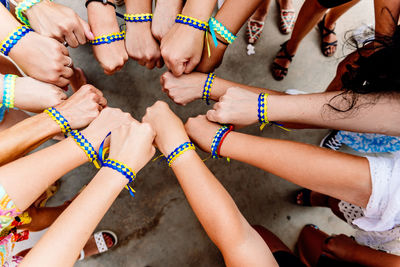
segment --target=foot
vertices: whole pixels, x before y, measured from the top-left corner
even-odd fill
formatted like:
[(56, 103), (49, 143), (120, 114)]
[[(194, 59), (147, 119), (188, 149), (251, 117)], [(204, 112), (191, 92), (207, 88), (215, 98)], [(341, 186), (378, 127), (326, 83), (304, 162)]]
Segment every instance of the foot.
[(158, 0), (155, 9), (151, 26), (151, 30), (154, 37), (159, 41), (165, 36), (172, 27), (174, 25), (176, 16), (178, 14), (182, 11), (182, 7), (183, 1), (181, 0)]
[(273, 233), (267, 229), (262, 226), (258, 225), (252, 225), (252, 226), (263, 239), (268, 246), (272, 253), (274, 253), (278, 251), (285, 251), (291, 253), (292, 253), (290, 249)]
[(299, 236), (297, 243), (297, 247), (300, 258), (302, 262), (306, 263), (307, 266), (316, 266), (318, 260), (323, 252), (323, 246), (325, 241), (329, 236), (325, 233), (320, 230), (317, 226), (311, 224), (304, 226)]
[(332, 130), (321, 140), (320, 147), (327, 148), (336, 151), (340, 149), (342, 145), (342, 144), (337, 138), (338, 132), (340, 131), (336, 130)]
[(80, 68), (73, 68), (74, 72), (74, 75), (71, 77), (70, 82), (71, 87), (74, 92), (75, 92), (84, 85), (87, 84), (87, 79), (82, 69)]
[(336, 51), (337, 45), (337, 37), (335, 31), (336, 23), (331, 24), (327, 24), (326, 21), (326, 15), (325, 15), (322, 20), (318, 23), (318, 25), (321, 35), (322, 40), (321, 41), (321, 48), (322, 52), (325, 56), (329, 57), (333, 56)]
[(307, 189), (303, 189), (299, 191), (298, 192), (296, 196), (296, 204), (302, 206), (312, 206), (325, 207), (329, 207), (329, 196), (313, 191), (311, 191)]
[(273, 62), (272, 69), (272, 74), (275, 79), (279, 81), (284, 79), (288, 72), (289, 67), (295, 52), (288, 49), (287, 45), (288, 41), (281, 45), (281, 48), (274, 60)]
[(49, 186), (43, 194), (35, 201), (33, 205), (37, 208), (40, 208), (45, 206), (47, 202), (58, 190), (60, 186), (60, 182), (58, 181), (56, 181), (56, 182)]
[[(94, 255), (102, 253), (99, 250), (95, 240), (94, 235), (92, 235), (87, 242), (83, 249), (85, 257), (83, 258), (87, 258)], [(116, 244), (117, 240), (115, 240), (113, 236), (110, 234), (106, 232), (103, 232), (102, 234), (106, 245), (108, 249), (112, 247)]]
[(278, 0), (277, 2), (279, 6), (280, 10), (280, 21), (279, 28), (282, 34), (287, 34), (291, 33), (294, 27), (296, 19), (296, 14), (291, 0)]

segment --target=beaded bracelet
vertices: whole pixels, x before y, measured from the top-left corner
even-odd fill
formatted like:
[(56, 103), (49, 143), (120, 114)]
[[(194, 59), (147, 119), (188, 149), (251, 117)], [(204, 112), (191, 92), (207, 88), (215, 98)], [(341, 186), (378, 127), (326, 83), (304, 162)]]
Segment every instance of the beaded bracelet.
[(96, 37), (95, 38), (94, 40), (90, 40), (89, 43), (91, 43), (93, 45), (109, 44), (116, 41), (123, 40), (125, 39), (125, 31), (121, 31), (121, 32), (104, 35)]
[(208, 26), (208, 22), (202, 21), (192, 17), (186, 16), (182, 14), (178, 14), (175, 20), (176, 23), (179, 23), (183, 24), (188, 25), (195, 28), (203, 31), (207, 31), (209, 24)]
[(237, 37), (233, 34), (222, 24), (213, 17), (211, 17), (209, 21), (209, 26), (212, 37), (214, 41), (215, 46), (217, 46), (218, 45), (217, 38), (215, 33), (217, 33), (226, 40), (228, 44), (234, 43), (232, 42), (235, 41)]
[(148, 22), (152, 21), (153, 14), (149, 13), (146, 13), (142, 14), (124, 14), (124, 20), (127, 22)]
[(0, 105), (0, 122), (3, 120), (5, 113), (6, 110), (10, 108), (14, 108), (14, 93), (17, 75), (6, 74), (4, 77), (3, 84), (3, 95), (2, 102)]
[(134, 190), (129, 184), (130, 183), (132, 183), (136, 176), (135, 174), (129, 167), (122, 163), (116, 160), (110, 159), (109, 158), (103, 161), (102, 162), (102, 166), (107, 167), (108, 167), (117, 171), (124, 175), (128, 180), (128, 184), (124, 187), (128, 189), (130, 194), (134, 197), (135, 195), (134, 196), (135, 191)]
[(35, 5), (41, 2), (43, 0), (25, 0), (21, 2), (15, 7), (15, 12), (16, 16), (20, 21), (22, 23), (28, 26), (30, 25), (29, 21), (23, 14), (24, 12), (25, 14), (27, 10), (31, 8)]
[(195, 150), (195, 147), (193, 143), (191, 142), (186, 142), (182, 144), (169, 154), (166, 159), (169, 167), (171, 167), (172, 163), (182, 154), (188, 150)]
[(8, 37), (3, 40), (0, 44), (0, 53), (5, 54), (3, 55), (8, 56), (9, 53), (12, 48), (16, 45), (18, 41), (28, 33), (34, 30), (26, 26), (21, 25), (15, 30), (11, 33), (10, 33)]
[(62, 132), (63, 132), (65, 137), (69, 136), (68, 135), (72, 130), (72, 129), (68, 121), (59, 111), (52, 107), (47, 109), (43, 112), (45, 113), (51, 117), (51, 119), (55, 121), (60, 127)]
[(98, 161), (99, 159), (97, 152), (95, 151), (93, 147), (90, 143), (83, 135), (80, 131), (76, 130), (72, 130), (70, 133), (71, 136), (80, 148), (84, 151), (88, 158), (90, 162), (92, 162), (95, 166), (95, 167), (99, 169), (100, 167), (100, 165)]
[(209, 73), (205, 82), (203, 91), (202, 98), (205, 102), (206, 100), (207, 105), (210, 105), (209, 101), (210, 95), (210, 91), (213, 85), (214, 80), (215, 78), (215, 74), (213, 73)]
[[(267, 97), (270, 95), (266, 93), (260, 93), (258, 99), (258, 117), (260, 124), (261, 122), (260, 130), (264, 130), (263, 129), (266, 125), (270, 123), (268, 120), (267, 111)], [(284, 127), (284, 125), (274, 122), (270, 122), (273, 124), (286, 131), (291, 131), (291, 130)]]
[(211, 152), (212, 158), (219, 158), (218, 149), (220, 142), (225, 133), (229, 130), (229, 127), (225, 125), (224, 125), (220, 127), (216, 133), (216, 134), (213, 139), (211, 145)]

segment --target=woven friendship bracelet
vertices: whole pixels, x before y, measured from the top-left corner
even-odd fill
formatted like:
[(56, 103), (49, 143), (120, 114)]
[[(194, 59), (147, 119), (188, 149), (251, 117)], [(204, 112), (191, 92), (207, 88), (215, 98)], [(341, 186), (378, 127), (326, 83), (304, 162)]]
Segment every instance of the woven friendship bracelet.
[(3, 119), (6, 111), (10, 108), (14, 108), (14, 93), (16, 81), (17, 76), (15, 75), (8, 74), (4, 76), (3, 85), (3, 95), (2, 102), (0, 105), (0, 123)]
[(134, 196), (135, 191), (134, 190), (129, 184), (130, 183), (132, 183), (136, 176), (135, 174), (129, 167), (122, 163), (116, 160), (110, 159), (109, 158), (103, 161), (102, 162), (102, 166), (107, 167), (108, 167), (117, 171), (124, 175), (128, 180), (128, 184), (125, 186), (129, 191), (129, 192), (134, 198), (135, 194)]
[(227, 43), (230, 44), (234, 42), (232, 41), (235, 41), (237, 37), (228, 30), (225, 26), (215, 19), (216, 18), (211, 17), (209, 21), (209, 27), (215, 46), (217, 46), (218, 45), (217, 38), (215, 33), (217, 33), (226, 40)]
[(166, 159), (169, 167), (171, 167), (172, 163), (182, 154), (188, 150), (195, 150), (195, 147), (193, 143), (191, 142), (186, 142), (182, 144), (169, 154)]
[(218, 130), (212, 141), (211, 148), (211, 156), (216, 159), (220, 158), (218, 151), (222, 138), (229, 129), (229, 127), (225, 125), (222, 125)]
[(15, 7), (15, 12), (16, 16), (20, 21), (22, 23), (29, 26), (30, 25), (29, 20), (25, 17), (23, 13), (26, 13), (27, 10), (31, 8), (35, 5), (41, 2), (43, 0), (25, 0), (21, 2)]
[(100, 165), (98, 161), (99, 159), (97, 152), (95, 151), (93, 147), (88, 140), (84, 137), (80, 131), (76, 130), (72, 130), (70, 133), (71, 136), (80, 148), (84, 151), (88, 158), (90, 162), (92, 162), (95, 166), (95, 167), (99, 169), (100, 167)]
[(202, 21), (192, 17), (187, 16), (180, 14), (178, 14), (175, 20), (176, 23), (180, 23), (183, 24), (188, 25), (195, 28), (203, 31), (207, 31), (209, 24), (208, 26), (208, 22)]
[(54, 108), (48, 108), (43, 112), (50, 116), (52, 120), (53, 120), (60, 126), (61, 130), (66, 138), (68, 135), (72, 130), (72, 129), (68, 121), (59, 111)]
[(3, 40), (0, 44), (0, 53), (5, 54), (3, 55), (8, 56), (9, 53), (12, 48), (16, 45), (18, 41), (28, 33), (32, 31), (34, 31), (30, 28), (22, 25), (23, 26), (19, 26), (16, 30), (9, 34), (9, 36)]
[(104, 35), (96, 37), (95, 38), (94, 40), (90, 40), (89, 42), (93, 45), (109, 44), (116, 41), (123, 40), (125, 39), (125, 31), (121, 31), (121, 32)]
[(215, 74), (213, 73), (209, 73), (205, 82), (203, 91), (202, 98), (205, 102), (206, 100), (207, 105), (210, 105), (209, 101), (210, 95), (210, 91), (213, 85), (214, 80), (215, 78)]
[(260, 93), (258, 99), (258, 117), (260, 124), (261, 122), (260, 130), (264, 130), (262, 129), (269, 123), (267, 115), (267, 100), (268, 94), (266, 93)]
[(127, 22), (148, 22), (152, 21), (153, 14), (149, 13), (146, 13), (142, 14), (124, 14), (124, 20)]

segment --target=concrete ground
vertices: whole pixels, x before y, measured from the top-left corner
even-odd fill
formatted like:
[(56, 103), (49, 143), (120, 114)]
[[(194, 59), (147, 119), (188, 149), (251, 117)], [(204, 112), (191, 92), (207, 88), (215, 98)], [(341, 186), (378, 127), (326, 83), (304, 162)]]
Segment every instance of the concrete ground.
[[(223, 260), (220, 253), (207, 236), (190, 208), (180, 187), (171, 170), (164, 163), (150, 162), (138, 175), (135, 185), (137, 193), (134, 200), (125, 189), (100, 223), (97, 229), (110, 229), (119, 235), (119, 245), (111, 251), (100, 256), (96, 256), (76, 264), (78, 266), (223, 266)], [(227, 51), (222, 66), (215, 72), (218, 76), (238, 82), (279, 90), (294, 88), (310, 92), (323, 91), (333, 77), (338, 63), (345, 53), (342, 47), (345, 32), (373, 22), (373, 1), (362, 1), (339, 20), (337, 27), (339, 42), (339, 49), (334, 58), (327, 58), (322, 55), (319, 48), (320, 37), (317, 30), (313, 30), (304, 40), (290, 68), (288, 77), (283, 82), (275, 82), (268, 69), (279, 47), (288, 37), (280, 34), (277, 27), (278, 16), (275, 1), (271, 1), (271, 7), (261, 39), (256, 46), (256, 55), (247, 56), (243, 28), (238, 39)], [(307, 223), (317, 224), (323, 230), (329, 233), (352, 233), (352, 229), (333, 215), (329, 209), (300, 207), (293, 204), (293, 193), (298, 187), (280, 178), (251, 166), (235, 161), (228, 163), (224, 160), (206, 160), (206, 164), (231, 194), (243, 214), (251, 224), (259, 224), (268, 228), (278, 235), (289, 247), (294, 248), (300, 229)], [(120, 108), (131, 113), (135, 118), (140, 119), (145, 114), (145, 109), (159, 99), (168, 102), (173, 110), (185, 121), (188, 117), (206, 113), (208, 107), (199, 101), (183, 107), (175, 105), (160, 89), (159, 77), (166, 69), (149, 71), (131, 59), (121, 71), (112, 76), (106, 76), (94, 58), (90, 46), (86, 45), (77, 49), (70, 49), (75, 65), (84, 69), (90, 82), (103, 91), (111, 106)], [(63, 177), (61, 189), (51, 201), (50, 205), (57, 205), (73, 197), (83, 185), (88, 183), (97, 171), (91, 165), (86, 164)], [(265, 129), (261, 134), (255, 125), (244, 130), (246, 133), (268, 137), (293, 140), (317, 145), (328, 130), (296, 130), (289, 133), (273, 127)], [(73, 1), (61, 0), (62, 3), (75, 9), (86, 20), (86, 11), (82, 1)], [(304, 1), (294, 1), (297, 11)], [(204, 153), (200, 153), (203, 158), (208, 156)], [(77, 225), (80, 218), (76, 218)]]

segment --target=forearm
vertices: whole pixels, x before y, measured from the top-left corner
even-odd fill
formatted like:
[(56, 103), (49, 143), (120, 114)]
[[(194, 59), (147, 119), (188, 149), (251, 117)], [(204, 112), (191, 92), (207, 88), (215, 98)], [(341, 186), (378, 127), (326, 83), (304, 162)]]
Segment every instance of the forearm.
[(203, 227), (212, 241), (218, 246), (221, 251), (227, 250), (230, 247), (236, 246), (238, 242), (242, 242), (248, 234), (250, 226), (241, 214), (233, 200), (225, 189), (204, 164), (195, 151), (187, 151), (178, 158), (172, 166), (172, 168), (192, 208)]
[(182, 11), (182, 14), (204, 21), (208, 21), (211, 15), (216, 4), (217, 0), (188, 0), (185, 5)]
[[(0, 168), (0, 182), (16, 205), (20, 210), (24, 210), (30, 206), (45, 190), (50, 185), (71, 170), (83, 164), (89, 160), (83, 150), (76, 144), (74, 140), (70, 137), (56, 144), (5, 165)], [(83, 135), (89, 140), (96, 139), (93, 137), (89, 139), (89, 135), (82, 131)], [(97, 143), (92, 142), (94, 149), (98, 149)]]
[(400, 263), (400, 258), (399, 256), (388, 253), (357, 244), (355, 244), (349, 259), (341, 259), (350, 262), (359, 264), (363, 266), (376, 267), (398, 266)]
[(220, 152), (222, 156), (244, 162), (262, 169), (303, 187), (343, 200), (362, 207), (366, 207), (372, 190), (368, 159), (330, 150), (306, 144), (283, 140), (278, 140), (253, 136), (235, 132), (230, 132), (222, 144)]
[(342, 98), (342, 96), (334, 97), (341, 93), (335, 92), (322, 93), (292, 96), (288, 95), (277, 96), (271, 94), (268, 98), (268, 117), (269, 121), (278, 121), (294, 123), (302, 123), (330, 129), (346, 130), (358, 132), (377, 133), (396, 136), (400, 136), (400, 118), (398, 114), (400, 110), (399, 99), (399, 95), (384, 95), (380, 96), (372, 95), (359, 95), (354, 107), (347, 112), (342, 112), (334, 110), (329, 104), (337, 108), (346, 110), (348, 107), (348, 100)]
[(148, 13), (152, 13), (152, 1), (150, 0), (125, 0), (126, 9), (126, 13), (131, 14)]
[(238, 32), (248, 18), (252, 15), (259, 5), (263, 0), (226, 0), (221, 8), (218, 12), (215, 18), (234, 34)]
[[(114, 32), (118, 32), (119, 30), (117, 19), (115, 13), (115, 9), (110, 5), (104, 5), (98, 2), (92, 2), (87, 6), (88, 20), (89, 24), (92, 31), (95, 36), (99, 36), (113, 33)], [(114, 0), (108, 0), (113, 3), (114, 3)]]
[[(80, 251), (84, 246), (98, 224), (126, 184), (127, 180), (123, 175), (109, 168), (102, 168), (89, 184), (59, 217), (46, 233), (24, 259), (20, 266), (73, 266), (78, 256)], [(76, 223), (78, 217), (80, 222)]]
[(24, 155), (51, 137), (61, 132), (60, 127), (46, 114), (42, 113), (24, 120), (21, 122), (1, 132), (0, 133), (0, 166), (12, 161)]
[(10, 13), (3, 5), (0, 5), (0, 15), (1, 19), (0, 28), (0, 40), (4, 40), (11, 32), (21, 25)]

